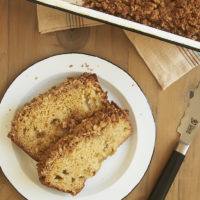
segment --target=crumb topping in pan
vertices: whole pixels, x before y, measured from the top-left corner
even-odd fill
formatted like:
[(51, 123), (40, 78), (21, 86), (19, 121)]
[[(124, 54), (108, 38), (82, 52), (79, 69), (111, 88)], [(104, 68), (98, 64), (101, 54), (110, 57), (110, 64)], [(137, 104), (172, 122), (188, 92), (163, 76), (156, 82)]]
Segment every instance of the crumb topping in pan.
[(93, 9), (110, 14), (133, 21), (153, 27), (159, 29), (167, 31), (178, 35), (186, 37), (191, 39), (200, 41), (200, 0), (84, 0), (83, 6), (89, 8)]

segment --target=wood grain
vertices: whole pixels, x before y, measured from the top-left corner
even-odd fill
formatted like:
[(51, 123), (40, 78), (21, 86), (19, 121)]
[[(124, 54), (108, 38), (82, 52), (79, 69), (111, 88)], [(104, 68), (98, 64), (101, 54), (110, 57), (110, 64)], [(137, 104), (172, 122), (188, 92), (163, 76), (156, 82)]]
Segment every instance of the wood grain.
[[(190, 72), (164, 91), (162, 91), (153, 76), (147, 67), (121, 29), (107, 25), (88, 28), (88, 36), (83, 28), (76, 32), (77, 36), (74, 39), (74, 45), (70, 44), (68, 46), (65, 36), (70, 36), (70, 31), (55, 32), (42, 35), (38, 33), (37, 26), (36, 8), (35, 5), (24, 0), (1, 0), (0, 5), (0, 98), (9, 85), (21, 72), (34, 63), (49, 56), (73, 51), (95, 55), (106, 59), (121, 67), (130, 73), (144, 92), (152, 108), (153, 113), (157, 126), (157, 134), (155, 150), (152, 161), (146, 174), (138, 185), (124, 200), (146, 200), (178, 140), (179, 136), (176, 129), (187, 105), (189, 98), (189, 91), (195, 88), (200, 79), (200, 68), (196, 68)], [(199, 171), (200, 161), (198, 154), (200, 142), (200, 136), (199, 134), (191, 146), (183, 164), (165, 200), (199, 200), (200, 170)], [(14, 188), (5, 177), (2, 171), (0, 171), (0, 199), (5, 200), (25, 200)], [(78, 41), (79, 36), (87, 40), (80, 45)]]
[(0, 100), (5, 91), (7, 86), (7, 82), (8, 66), (8, 2), (7, 0), (4, 0), (0, 1), (0, 77), (1, 75), (0, 82), (1, 89), (0, 92)]

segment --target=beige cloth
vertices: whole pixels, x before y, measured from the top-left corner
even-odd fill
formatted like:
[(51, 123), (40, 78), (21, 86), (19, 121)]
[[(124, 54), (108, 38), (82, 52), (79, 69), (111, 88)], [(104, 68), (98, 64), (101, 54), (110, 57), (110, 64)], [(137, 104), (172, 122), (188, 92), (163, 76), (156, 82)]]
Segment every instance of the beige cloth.
[(91, 26), (101, 25), (102, 23), (75, 15), (70, 14), (66, 12), (64, 12), (50, 8), (39, 5), (37, 5), (38, 26), (40, 34), (41, 33), (45, 33), (52, 32), (60, 30), (64, 30), (72, 28), (88, 27)]
[[(155, 39), (128, 31), (124, 31), (129, 39), (136, 48), (138, 52), (155, 77), (162, 88), (165, 89), (193, 68), (200, 65), (200, 53), (195, 51), (180, 47)], [(100, 25), (101, 23), (91, 20), (67, 13), (50, 8), (38, 5), (37, 7), (38, 21), (39, 32), (44, 33), (67, 29), (72, 28), (77, 28), (89, 26)]]
[(124, 31), (129, 39), (134, 45), (146, 64), (154, 75), (157, 80), (163, 89), (167, 88), (170, 85), (192, 69), (200, 64), (200, 53), (184, 48), (171, 44), (155, 39), (127, 31)]

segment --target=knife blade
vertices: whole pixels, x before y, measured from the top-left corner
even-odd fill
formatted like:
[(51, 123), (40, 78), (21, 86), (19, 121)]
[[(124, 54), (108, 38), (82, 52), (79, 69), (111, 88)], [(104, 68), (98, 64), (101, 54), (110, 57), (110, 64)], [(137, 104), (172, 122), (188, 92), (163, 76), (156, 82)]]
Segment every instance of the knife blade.
[(195, 137), (196, 133), (200, 131), (199, 129), (200, 125), (200, 82), (197, 88), (196, 88), (190, 97), (189, 103), (187, 108), (185, 111), (184, 115), (181, 120), (177, 130), (181, 135), (178, 144), (176, 148), (172, 153), (166, 165), (157, 182), (148, 199), (149, 200), (164, 200), (176, 175), (185, 157), (189, 147)]

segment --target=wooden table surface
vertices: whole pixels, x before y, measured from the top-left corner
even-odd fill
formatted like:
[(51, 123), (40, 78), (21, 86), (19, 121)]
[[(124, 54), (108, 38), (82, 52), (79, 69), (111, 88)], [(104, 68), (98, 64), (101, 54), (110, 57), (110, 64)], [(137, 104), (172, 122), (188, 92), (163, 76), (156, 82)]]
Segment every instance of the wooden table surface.
[[(0, 0), (0, 99), (12, 81), (24, 70), (34, 63), (40, 60), (56, 54), (72, 52), (80, 52), (95, 55), (106, 59), (120, 66), (131, 74), (143, 90), (150, 103), (157, 126), (157, 134), (155, 150), (152, 161), (147, 172), (139, 184), (125, 199), (128, 200), (146, 200), (163, 168), (178, 140), (179, 136), (176, 129), (187, 105), (189, 98), (189, 91), (195, 88), (200, 79), (200, 67), (194, 69), (171, 86), (164, 91), (160, 87), (147, 67), (121, 29), (107, 25), (83, 29), (72, 30), (46, 34), (42, 35), (38, 33), (37, 24), (36, 9), (35, 5), (24, 0)], [(199, 191), (200, 187), (200, 158), (199, 154), (200, 138), (200, 133), (196, 138), (189, 150), (182, 166), (165, 200), (196, 200), (200, 199)], [(25, 198), (19, 194), (9, 182), (0, 170), (0, 200), (23, 200)], [(73, 40), (72, 44), (69, 39)]]

